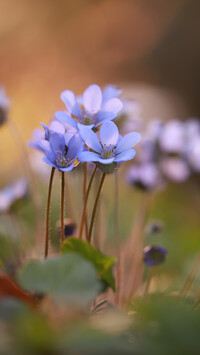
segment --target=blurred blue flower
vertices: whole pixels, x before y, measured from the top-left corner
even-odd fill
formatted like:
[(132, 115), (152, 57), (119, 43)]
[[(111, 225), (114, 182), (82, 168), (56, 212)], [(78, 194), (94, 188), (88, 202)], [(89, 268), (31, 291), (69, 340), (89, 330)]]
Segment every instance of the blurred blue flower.
[(163, 174), (167, 179), (172, 181), (176, 183), (181, 183), (185, 181), (189, 178), (190, 174), (190, 170), (188, 165), (186, 161), (182, 158), (176, 157), (172, 157), (164, 158), (164, 156), (160, 164), (160, 167)]
[(8, 114), (8, 111), (10, 106), (10, 102), (7, 96), (3, 87), (1, 85), (0, 88), (0, 126), (4, 123), (6, 122)]
[(144, 248), (144, 262), (146, 266), (151, 267), (158, 265), (164, 262), (166, 257), (167, 251), (167, 249), (161, 246), (155, 245), (151, 246), (148, 246)]
[(158, 138), (159, 138), (159, 143), (162, 151), (168, 153), (181, 153), (184, 151), (185, 147), (185, 129), (184, 122), (182, 122), (178, 120), (170, 120), (163, 125), (163, 129), (161, 131)]
[(41, 141), (40, 144), (41, 148), (45, 151), (46, 157), (42, 159), (48, 164), (63, 172), (70, 171), (75, 167), (75, 161), (80, 150), (82, 150), (84, 144), (79, 134), (76, 134), (66, 143), (64, 135), (59, 133), (55, 132), (51, 134), (49, 141), (45, 140)]
[[(67, 239), (69, 237), (73, 236), (75, 232), (76, 228), (76, 224), (70, 219), (69, 218), (65, 218), (64, 221), (64, 238)], [(57, 225), (57, 229), (60, 237), (61, 237), (61, 223), (59, 220), (56, 225)]]
[(148, 163), (139, 164), (135, 164), (129, 168), (126, 174), (126, 180), (128, 184), (135, 186), (142, 189), (142, 190), (149, 191), (159, 188), (163, 186), (163, 182), (157, 166), (155, 163), (151, 162), (146, 162)]
[(27, 180), (23, 179), (20, 179), (18, 180), (12, 184), (1, 190), (0, 191), (0, 213), (5, 213), (9, 211), (13, 204), (15, 202), (26, 197), (28, 190), (28, 184)]
[(150, 222), (149, 222), (146, 228), (146, 231), (147, 235), (158, 234), (162, 232), (163, 230), (163, 222), (162, 222), (159, 220), (155, 220)]
[(100, 163), (99, 167), (103, 169), (103, 165), (110, 165), (114, 163), (116, 165), (122, 162), (127, 161), (133, 159), (136, 153), (132, 147), (137, 143), (138, 143), (141, 137), (139, 133), (133, 132), (128, 134), (122, 138), (119, 134), (118, 128), (114, 123), (110, 121), (106, 121), (101, 127), (99, 133), (99, 138), (90, 128), (84, 127), (80, 130), (80, 134), (87, 147), (89, 148), (89, 151), (84, 151), (78, 154), (78, 158), (80, 162), (93, 162)]
[(40, 146), (40, 142), (45, 139), (45, 132), (40, 128), (34, 130), (32, 135), (32, 139), (33, 140), (29, 141), (29, 145), (30, 147), (38, 150), (43, 151), (43, 150)]
[(57, 120), (68, 123), (74, 127), (78, 128), (82, 125), (86, 125), (92, 128), (101, 125), (103, 121), (110, 120), (116, 118), (117, 114), (122, 108), (122, 104), (121, 100), (117, 96), (122, 92), (111, 85), (106, 87), (103, 92), (99, 86), (95, 84), (88, 87), (84, 92), (82, 97), (77, 98), (73, 92), (69, 90), (62, 92), (61, 97), (67, 108), (67, 112), (60, 111), (56, 112), (55, 116)]

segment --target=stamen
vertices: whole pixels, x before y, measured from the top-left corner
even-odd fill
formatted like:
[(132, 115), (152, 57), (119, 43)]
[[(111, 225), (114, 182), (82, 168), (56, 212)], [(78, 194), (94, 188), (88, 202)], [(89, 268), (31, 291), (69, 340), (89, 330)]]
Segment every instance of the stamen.
[(108, 146), (104, 144), (103, 147), (102, 145), (103, 150), (101, 154), (101, 157), (104, 159), (108, 159), (114, 157), (115, 155), (114, 151), (115, 147), (116, 146), (110, 145)]
[(84, 124), (86, 125), (90, 125), (91, 123), (90, 122), (90, 118), (86, 117), (85, 119), (84, 117)]
[(71, 164), (72, 160), (70, 158), (66, 157), (66, 155), (61, 152), (57, 155), (56, 160), (56, 164), (60, 167), (64, 167), (64, 168), (69, 166)]

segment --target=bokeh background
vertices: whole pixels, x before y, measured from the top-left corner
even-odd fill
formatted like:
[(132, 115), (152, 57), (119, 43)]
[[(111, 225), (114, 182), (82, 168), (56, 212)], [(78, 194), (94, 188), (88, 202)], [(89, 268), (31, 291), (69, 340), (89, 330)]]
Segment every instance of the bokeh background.
[[(200, 114), (199, 100), (200, 72), (199, 64), (200, 54), (199, 43), (200, 39), (199, 22), (200, 4), (198, 0), (176, 0), (172, 1), (160, 0), (54, 0), (0, 0), (0, 79), (12, 101), (10, 116), (17, 126), (24, 140), (30, 139), (32, 129), (39, 125), (40, 121), (47, 122), (56, 110), (63, 107), (59, 97), (61, 90), (70, 89), (81, 93), (83, 89), (91, 83), (96, 83), (103, 85), (110, 83), (116, 84), (123, 88), (125, 94), (129, 88), (129, 96), (138, 99), (144, 108), (144, 119), (162, 115), (166, 118), (176, 116), (183, 119), (189, 116), (196, 116)], [(0, 152), (2, 164), (0, 169), (8, 173), (12, 171), (13, 165), (17, 168), (19, 164), (19, 156), (14, 144), (5, 127), (0, 133), (1, 143)]]
[[(56, 111), (64, 107), (58, 95), (67, 88), (80, 94), (90, 83), (97, 83), (102, 86), (111, 83), (122, 87), (125, 97), (136, 99), (143, 107), (142, 116), (146, 121), (156, 116), (162, 119), (196, 117), (200, 115), (199, 95), (200, 83), (200, 33), (199, 26), (200, 2), (196, 0), (73, 0), (0, 0), (0, 83), (4, 85), (11, 100), (10, 118), (16, 126), (24, 144), (31, 138), (32, 130), (38, 126), (41, 121), (47, 123)], [(162, 242), (170, 249), (168, 269), (180, 271), (185, 261), (194, 256), (200, 246), (199, 233), (199, 209), (198, 188), (191, 183), (170, 186), (159, 195), (152, 211), (152, 216), (163, 220), (167, 228)], [(16, 176), (23, 175), (25, 162), (21, 159), (20, 150), (6, 125), (0, 129), (0, 142), (1, 170), (0, 183), (2, 187)], [(131, 209), (126, 212), (122, 206), (121, 216), (123, 228), (128, 232), (131, 227), (130, 219), (132, 214)], [(133, 194), (130, 200), (130, 190), (124, 190), (121, 197), (125, 205), (130, 206), (132, 200), (137, 201)]]

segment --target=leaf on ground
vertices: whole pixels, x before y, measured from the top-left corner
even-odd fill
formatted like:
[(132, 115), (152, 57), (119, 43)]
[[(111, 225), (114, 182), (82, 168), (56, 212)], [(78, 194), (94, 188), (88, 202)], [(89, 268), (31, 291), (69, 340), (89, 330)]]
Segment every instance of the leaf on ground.
[(30, 291), (34, 291), (49, 294), (57, 301), (62, 302), (76, 306), (85, 307), (97, 296), (102, 289), (102, 283), (98, 280), (96, 271), (93, 265), (76, 253), (71, 253), (40, 261), (30, 261), (18, 275), (19, 283), (26, 289)]
[(115, 291), (115, 280), (113, 276), (112, 269), (112, 268), (116, 261), (116, 258), (112, 256), (107, 256), (99, 251), (99, 250), (90, 245), (89, 243), (82, 240), (71, 237), (66, 240), (62, 248), (63, 253), (74, 252), (78, 253), (93, 264), (98, 272), (100, 279), (102, 280)]

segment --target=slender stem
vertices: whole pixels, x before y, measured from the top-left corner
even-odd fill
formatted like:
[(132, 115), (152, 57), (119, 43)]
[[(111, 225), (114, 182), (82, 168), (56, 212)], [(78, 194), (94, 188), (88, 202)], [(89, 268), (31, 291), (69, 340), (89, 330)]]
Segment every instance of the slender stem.
[(50, 207), (51, 195), (53, 179), (55, 171), (55, 170), (54, 166), (51, 171), (51, 173), (49, 182), (48, 197), (47, 202), (46, 219), (46, 231), (45, 248), (45, 258), (49, 257), (48, 256), (49, 242), (49, 225), (50, 211)]
[(116, 248), (118, 261), (117, 266), (117, 272), (116, 279), (117, 283), (116, 294), (116, 301), (119, 306), (120, 303), (120, 295), (121, 289), (122, 273), (121, 266), (122, 268), (121, 259), (120, 241), (119, 226), (119, 200), (118, 181), (118, 173), (116, 169), (115, 174), (115, 234)]
[(64, 199), (65, 183), (65, 179), (64, 172), (61, 172), (61, 246), (63, 245), (64, 241)]
[(66, 197), (67, 203), (67, 204), (69, 216), (74, 222), (75, 220), (73, 208), (72, 200), (71, 196), (71, 192), (69, 184), (68, 174), (65, 174), (65, 195), (67, 198)]
[(96, 164), (91, 177), (90, 180), (87, 190), (84, 202), (82, 213), (80, 226), (79, 235), (79, 239), (83, 238), (82, 237), (82, 234), (84, 225), (86, 209), (87, 205), (87, 201), (88, 201), (89, 194), (92, 184), (97, 168)]
[(105, 178), (106, 174), (104, 173), (103, 172), (102, 176), (99, 186), (96, 197), (93, 209), (90, 225), (88, 239), (89, 243), (91, 243), (92, 234), (94, 223), (97, 207), (99, 199), (99, 198), (101, 191)]
[[(85, 162), (84, 165), (84, 172), (83, 187), (83, 204), (86, 198), (87, 190), (87, 162)], [(86, 238), (87, 240), (88, 235), (88, 231), (87, 216), (87, 205), (86, 207), (84, 219), (85, 228)]]
[(148, 274), (145, 287), (144, 293), (144, 297), (147, 296), (147, 295), (149, 291), (150, 286), (153, 276), (155, 273), (155, 266), (153, 266), (149, 271), (148, 269)]

